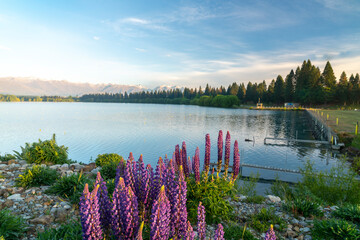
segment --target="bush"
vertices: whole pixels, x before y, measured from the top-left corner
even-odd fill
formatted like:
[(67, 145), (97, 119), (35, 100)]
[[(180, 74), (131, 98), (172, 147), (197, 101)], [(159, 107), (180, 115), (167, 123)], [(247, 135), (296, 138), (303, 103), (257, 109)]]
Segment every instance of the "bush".
[(331, 220), (315, 221), (314, 222), (314, 226), (312, 229), (312, 235), (313, 239), (338, 240), (353, 240), (360, 239), (360, 233), (359, 229), (356, 228), (356, 225), (348, 223), (348, 222), (344, 220), (330, 219)]
[(283, 205), (286, 210), (292, 213), (296, 216), (301, 215), (305, 217), (314, 216), (322, 216), (323, 214), (321, 210), (318, 208), (321, 206), (317, 203), (310, 200), (306, 198), (304, 199), (301, 198), (297, 198), (292, 201), (288, 201)]
[(347, 203), (356, 204), (360, 203), (360, 182), (356, 180), (357, 174), (353, 170), (348, 168), (345, 161), (341, 160), (337, 166), (330, 169), (330, 171), (315, 171), (313, 168), (313, 164), (308, 161), (305, 166), (305, 168), (301, 170), (303, 177), (302, 183), (299, 183), (298, 187), (306, 189), (326, 203), (333, 205), (340, 205), (343, 203)]
[(111, 163), (115, 163), (124, 162), (123, 157), (115, 153), (111, 153), (109, 154), (102, 154), (98, 155), (95, 161), (96, 166), (100, 167), (104, 167), (103, 166)]
[(17, 187), (18, 186), (20, 186), (25, 188), (32, 187), (38, 187), (44, 185), (51, 185), (58, 179), (59, 175), (56, 170), (51, 169), (48, 167), (43, 167), (39, 165), (35, 165), (30, 169), (25, 170), (24, 174), (20, 175), (19, 176), (16, 180)]
[(61, 226), (56, 229), (47, 229), (43, 232), (42, 233), (38, 233), (37, 240), (50, 240), (48, 239), (57, 240), (82, 240), (82, 227), (79, 221), (78, 221), (73, 220), (68, 223), (60, 225)]
[(271, 194), (277, 196), (286, 201), (290, 201), (290, 200), (294, 199), (294, 194), (293, 189), (288, 185), (290, 184), (280, 181), (278, 176), (276, 176), (275, 181), (271, 186), (270, 189)]
[(71, 163), (71, 160), (68, 159), (68, 154), (67, 152), (68, 148), (64, 146), (58, 146), (55, 137), (54, 133), (52, 139), (44, 141), (39, 140), (39, 142), (35, 142), (31, 144), (26, 142), (25, 147), (21, 147), (22, 152), (21, 153), (14, 151), (19, 159), (25, 160), (29, 163), (44, 164), (58, 164)]
[(15, 156), (10, 154), (6, 154), (3, 156), (0, 155), (0, 162), (3, 162), (8, 161), (16, 158), (15, 157)]
[(338, 218), (339, 218), (350, 221), (358, 225), (360, 225), (360, 205), (346, 205), (339, 208), (331, 214), (335, 217)]
[(251, 227), (256, 230), (262, 233), (268, 230), (269, 227), (272, 223), (273, 225), (277, 224), (280, 226), (279, 230), (282, 231), (286, 226), (286, 222), (280, 217), (275, 215), (275, 209), (273, 208), (265, 209), (267, 208), (262, 208), (259, 213), (253, 214), (251, 217)]
[(86, 183), (90, 184), (89, 185), (89, 189), (91, 189), (93, 185), (93, 184), (90, 179), (87, 178), (81, 174), (71, 174), (73, 175), (64, 176), (61, 178), (53, 185), (47, 190), (46, 189), (46, 193), (53, 194), (55, 194), (59, 196), (67, 199), (74, 204), (78, 203), (81, 195)]
[(251, 233), (251, 232), (244, 227), (237, 225), (232, 225), (228, 227), (225, 227), (224, 230), (224, 238), (228, 240), (256, 240), (256, 239)]
[(17, 240), (22, 238), (24, 234), (27, 230), (27, 226), (24, 219), (20, 217), (16, 216), (8, 210), (2, 209), (4, 210), (0, 210), (0, 236), (3, 236), (4, 239), (9, 240)]
[(194, 178), (187, 178), (187, 206), (189, 219), (194, 223), (197, 221), (197, 207), (201, 201), (206, 210), (206, 223), (220, 223), (221, 220), (226, 220), (230, 219), (230, 215), (233, 210), (228, 200), (229, 197), (233, 197), (236, 190), (233, 184), (226, 180), (222, 178), (217, 178), (212, 181), (202, 181), (198, 184), (196, 183)]
[(256, 174), (258, 175), (254, 175), (252, 172), (251, 175), (243, 181), (241, 186), (238, 186), (238, 192), (243, 195), (250, 197), (252, 197), (256, 196), (256, 185), (259, 179), (259, 173)]
[(360, 150), (360, 135), (357, 135), (352, 141), (351, 146), (352, 146)]
[(118, 165), (121, 164), (122, 164), (122, 167), (120, 168), (121, 174), (122, 174), (126, 166), (125, 162), (119, 162), (121, 163), (115, 162), (110, 162), (104, 165), (103, 165), (100, 171), (102, 177), (106, 180), (110, 179), (114, 179), (116, 177), (116, 173)]
[(242, 202), (249, 203), (261, 204), (262, 203), (265, 201), (265, 197), (260, 195), (256, 195), (254, 196), (250, 196), (244, 199)]

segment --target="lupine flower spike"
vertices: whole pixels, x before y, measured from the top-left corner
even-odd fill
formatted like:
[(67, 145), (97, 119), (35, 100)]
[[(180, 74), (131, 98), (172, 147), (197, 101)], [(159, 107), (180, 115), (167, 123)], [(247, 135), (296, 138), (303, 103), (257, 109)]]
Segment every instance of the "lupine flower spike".
[(223, 146), (223, 134), (222, 130), (219, 131), (218, 140), (218, 156), (217, 173), (217, 177), (218, 177), (221, 171), (222, 165)]
[(210, 146), (211, 148), (210, 141), (210, 135), (208, 134), (206, 134), (205, 152), (204, 166), (204, 170), (205, 178), (207, 179), (208, 174), (210, 169)]
[(144, 223), (144, 222), (143, 220), (140, 226), (137, 234), (135, 240), (143, 240), (142, 235)]
[(230, 157), (231, 141), (231, 139), (229, 131), (227, 131), (225, 143), (225, 159), (224, 174), (225, 178), (227, 177), (229, 165)]
[(233, 170), (233, 177), (232, 182), (236, 182), (235, 181), (239, 174), (240, 166), (240, 157), (238, 145), (237, 139), (234, 144), (234, 153)]
[(174, 213), (172, 217), (173, 232), (175, 237), (180, 239), (185, 236), (187, 224), (187, 213), (186, 204), (187, 200), (186, 196), (187, 192), (187, 187), (184, 175), (182, 166), (179, 167), (179, 171), (178, 190), (177, 197), (174, 208)]
[(264, 240), (275, 240), (277, 239), (273, 228), (273, 225), (270, 225), (270, 229), (266, 232)]
[(183, 141), (182, 146), (182, 162), (184, 173), (186, 178), (189, 177), (189, 168), (187, 160), (187, 153), (185, 141)]
[(103, 239), (101, 225), (100, 221), (99, 204), (97, 196), (97, 192), (99, 188), (98, 184), (90, 194), (86, 183), (83, 193), (82, 197), (80, 199), (80, 205), (79, 209), (80, 211), (81, 221), (83, 233), (83, 240), (98, 240)]
[(224, 240), (224, 235), (223, 226), (220, 224), (218, 224), (218, 227), (215, 231), (215, 233), (214, 240)]
[(150, 236), (150, 240), (168, 240), (170, 232), (169, 222), (170, 220), (170, 204), (168, 199), (165, 193), (165, 187), (163, 186), (162, 185), (159, 195), (157, 199), (154, 203), (152, 208), (151, 223)]
[(111, 223), (111, 218), (108, 217), (111, 216), (111, 203), (108, 196), (108, 192), (107, 188), (106, 183), (101, 176), (100, 171), (99, 173), (98, 171), (97, 176), (95, 183), (95, 188), (98, 184), (99, 185), (99, 189), (97, 193), (97, 195), (100, 207), (100, 220), (103, 231), (109, 228)]
[(198, 238), (200, 240), (205, 240), (206, 236), (206, 230), (205, 213), (205, 208), (200, 201), (198, 208), (198, 224), (197, 222)]
[(187, 225), (186, 232), (184, 238), (182, 239), (187, 240), (194, 240), (195, 238), (195, 234), (191, 225), (189, 221), (188, 220)]
[(200, 152), (198, 147), (197, 147), (195, 152), (194, 161), (194, 167), (195, 179), (197, 184), (200, 184), (200, 156), (199, 158)]

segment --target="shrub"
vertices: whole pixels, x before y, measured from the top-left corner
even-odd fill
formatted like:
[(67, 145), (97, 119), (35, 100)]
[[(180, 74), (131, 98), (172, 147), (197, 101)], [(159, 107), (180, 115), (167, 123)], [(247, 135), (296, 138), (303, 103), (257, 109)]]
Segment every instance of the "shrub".
[(3, 156), (0, 155), (0, 162), (3, 162), (8, 161), (16, 158), (15, 157), (15, 156), (10, 154), (6, 154)]
[(222, 220), (228, 220), (233, 210), (229, 203), (228, 198), (233, 196), (236, 190), (233, 184), (227, 180), (221, 178), (217, 178), (212, 181), (201, 181), (198, 185), (194, 178), (187, 178), (187, 206), (189, 219), (193, 222), (196, 222), (197, 216), (197, 207), (201, 201), (207, 212), (206, 217), (206, 222), (211, 223), (218, 223)]
[(15, 151), (17, 157), (21, 159), (25, 160), (29, 163), (43, 164), (47, 163), (48, 164), (57, 164), (72, 163), (68, 158), (67, 150), (68, 148), (64, 146), (58, 146), (55, 137), (54, 133), (52, 139), (43, 141), (42, 142), (39, 138), (39, 142), (35, 142), (31, 144), (26, 142), (25, 147), (21, 147), (22, 153)]
[(360, 238), (360, 233), (359, 229), (357, 229), (356, 225), (349, 223), (344, 220), (331, 219), (327, 220), (319, 221), (314, 221), (314, 226), (312, 229), (312, 235), (313, 239), (338, 240), (355, 240)]
[(27, 230), (27, 226), (24, 219), (20, 217), (16, 216), (8, 210), (2, 209), (4, 210), (0, 210), (0, 236), (3, 236), (4, 239), (9, 240), (17, 240), (22, 238), (24, 234)]
[(102, 166), (102, 169), (100, 171), (102, 177), (106, 180), (110, 179), (114, 179), (116, 175), (117, 168), (119, 164), (122, 164), (122, 166), (121, 170), (123, 171), (125, 168), (126, 164), (123, 162), (120, 163), (116, 162), (110, 162)]
[(242, 202), (249, 203), (261, 204), (262, 203), (265, 201), (265, 197), (260, 195), (256, 195), (254, 196), (250, 196), (244, 199)]
[(43, 232), (42, 233), (38, 233), (37, 240), (46, 240), (50, 239), (55, 240), (82, 240), (82, 227), (79, 221), (72, 220), (68, 223), (66, 223), (61, 225), (56, 229), (47, 229)]
[(350, 221), (358, 225), (360, 225), (360, 205), (346, 205), (339, 208), (331, 214), (335, 217)]
[(271, 194), (277, 196), (286, 201), (288, 201), (294, 199), (294, 194), (293, 189), (288, 185), (290, 184), (280, 181), (278, 176), (276, 176), (275, 181), (271, 186), (270, 189)]
[(320, 205), (317, 203), (310, 200), (306, 198), (297, 198), (292, 201), (288, 201), (283, 205), (286, 210), (292, 213), (296, 216), (301, 215), (305, 217), (314, 216), (322, 216), (323, 214), (321, 210), (319, 209)]
[(330, 171), (315, 171), (313, 168), (313, 164), (308, 161), (305, 165), (305, 168), (301, 170), (303, 177), (303, 181), (297, 186), (300, 188), (304, 188), (310, 191), (311, 193), (325, 202), (329, 204), (335, 204), (340, 205), (343, 203), (348, 203), (355, 204), (360, 203), (360, 182), (356, 180), (357, 174), (353, 170), (348, 168), (345, 161), (341, 160), (337, 166), (330, 169)]
[(103, 166), (114, 162), (118, 164), (120, 162), (124, 162), (123, 157), (115, 153), (109, 153), (111, 154), (105, 153), (107, 154), (102, 154), (98, 155), (95, 161), (96, 166), (100, 167), (104, 167)]
[(256, 196), (256, 185), (259, 179), (259, 173), (256, 174), (258, 175), (254, 175), (252, 172), (250, 175), (250, 176), (243, 181), (241, 186), (238, 186), (238, 192), (243, 195), (250, 197), (252, 197)]
[(30, 169), (25, 170), (24, 174), (20, 175), (19, 176), (16, 180), (17, 187), (18, 186), (20, 186), (25, 188), (32, 187), (38, 187), (44, 185), (51, 185), (58, 179), (59, 175), (56, 170), (52, 169), (48, 167), (43, 167), (39, 165), (35, 165)]
[(360, 149), (360, 135), (357, 135), (352, 141), (351, 145), (356, 148), (359, 149)]
[(256, 240), (256, 239), (251, 233), (251, 232), (244, 227), (237, 225), (232, 225), (228, 227), (225, 227), (224, 230), (224, 238), (228, 240)]
[(263, 232), (267, 231), (271, 223), (272, 224), (276, 224), (280, 226), (279, 230), (282, 231), (286, 226), (286, 222), (280, 217), (276, 215), (275, 214), (275, 209), (273, 208), (265, 209), (267, 208), (263, 208), (257, 213), (252, 215), (251, 218), (251, 227), (256, 230), (263, 233)]
[(87, 178), (80, 173), (81, 174), (74, 174), (66, 176), (61, 177), (58, 181), (47, 190), (46, 189), (46, 193), (53, 194), (55, 194), (59, 196), (67, 199), (71, 202), (75, 204), (77, 204), (84, 188), (86, 183), (90, 184), (89, 185), (89, 186), (93, 186), (93, 184), (90, 179)]

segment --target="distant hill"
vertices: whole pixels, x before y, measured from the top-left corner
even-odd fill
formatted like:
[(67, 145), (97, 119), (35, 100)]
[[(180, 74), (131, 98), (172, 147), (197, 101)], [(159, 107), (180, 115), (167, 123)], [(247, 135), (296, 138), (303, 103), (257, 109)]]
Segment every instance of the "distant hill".
[(52, 80), (44, 80), (29, 78), (8, 77), (0, 78), (0, 94), (7, 94), (29, 96), (73, 96), (80, 96), (84, 94), (97, 93), (124, 93), (125, 91), (129, 93), (149, 90), (143, 86), (137, 85), (102, 84), (78, 83), (74, 83), (63, 80), (62, 81)]

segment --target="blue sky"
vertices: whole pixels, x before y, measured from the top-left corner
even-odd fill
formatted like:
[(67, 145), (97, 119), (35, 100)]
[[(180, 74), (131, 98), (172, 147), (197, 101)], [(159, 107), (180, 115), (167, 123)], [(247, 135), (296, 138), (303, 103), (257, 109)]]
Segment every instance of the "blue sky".
[(194, 87), (208, 83), (213, 86), (227, 85), (235, 81), (240, 82), (271, 80), (281, 73), (283, 77), (305, 60), (309, 59), (322, 70), (327, 60), (332, 63), (337, 79), (343, 70), (348, 74), (360, 72), (360, 0), (343, 0), (244, 1), (171, 1), (167, 0), (159, 1), (116, 1), (96, 0), (60, 1), (2, 0), (0, 4), (0, 77), (31, 77), (52, 80), (67, 80), (73, 82), (110, 83), (135, 85), (139, 84), (151, 87), (162, 85), (173, 85)]

